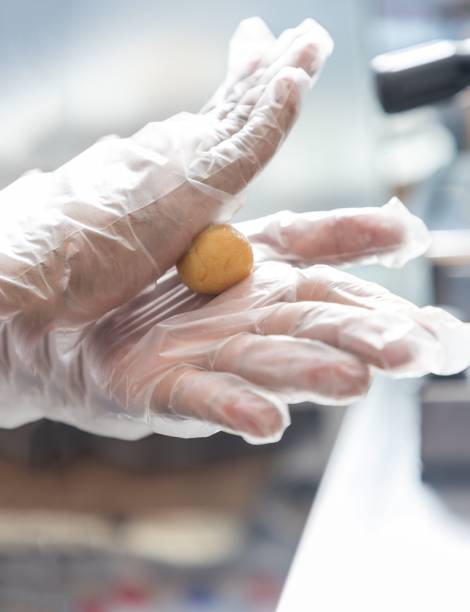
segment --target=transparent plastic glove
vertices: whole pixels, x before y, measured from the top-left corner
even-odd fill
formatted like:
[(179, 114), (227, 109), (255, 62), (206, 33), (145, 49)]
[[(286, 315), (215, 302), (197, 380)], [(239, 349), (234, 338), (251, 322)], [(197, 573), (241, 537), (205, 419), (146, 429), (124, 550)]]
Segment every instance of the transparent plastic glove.
[(332, 47), (330, 36), (317, 24), (309, 20), (275, 39), (261, 20), (252, 18), (242, 23), (232, 39), (228, 75), (223, 85), (200, 114), (182, 113), (161, 122), (149, 124), (130, 138), (109, 137), (100, 141), (54, 172), (27, 174), (0, 193), (2, 224), (0, 231), (0, 320), (11, 319), (19, 348), (24, 347), (23, 358), (29, 360), (31, 343), (51, 329), (75, 329), (92, 322), (113, 308), (127, 301), (170, 268), (187, 249), (195, 236), (210, 223), (228, 219), (241, 202), (238, 195), (273, 156), (297, 118), (303, 93), (311, 84)]
[[(44, 367), (36, 385), (48, 399), (41, 414), (103, 434), (132, 438), (154, 431), (183, 437), (204, 436), (222, 430), (238, 433), (253, 443), (277, 440), (289, 422), (287, 404), (310, 399), (323, 404), (348, 403), (366, 393), (374, 368), (393, 376), (418, 376), (443, 367), (448, 348), (434, 332), (434, 324), (426, 309), (420, 309), (380, 287), (326, 265), (310, 265), (317, 261), (343, 262), (376, 259), (390, 261), (394, 252), (402, 259), (425, 250), (429, 241), (423, 224), (396, 202), (381, 208), (272, 216), (242, 225), (251, 238), (257, 261), (254, 275), (214, 299), (194, 294), (180, 283), (174, 269), (131, 301), (107, 315), (80, 335), (49, 334), (47, 346), (36, 355)], [(468, 333), (462, 324), (453, 320), (461, 332)]]
[(314, 262), (334, 265), (355, 263), (368, 264), (378, 264), (388, 267), (400, 267), (426, 251), (430, 245), (430, 235), (424, 223), (417, 217), (411, 214), (398, 198), (392, 198), (388, 203), (380, 208), (347, 208), (330, 211), (299, 213), (284, 211), (255, 220), (239, 223), (237, 227), (250, 239), (256, 251), (257, 260), (273, 259), (291, 262), (298, 266), (310, 265)]

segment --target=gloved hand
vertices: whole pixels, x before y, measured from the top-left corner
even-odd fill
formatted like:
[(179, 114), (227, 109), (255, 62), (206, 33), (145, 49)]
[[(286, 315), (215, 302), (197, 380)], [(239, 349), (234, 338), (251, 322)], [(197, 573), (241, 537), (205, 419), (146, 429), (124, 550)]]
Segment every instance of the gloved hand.
[[(278, 440), (289, 421), (287, 403), (310, 400), (322, 403), (349, 403), (366, 393), (374, 368), (393, 376), (417, 376), (430, 372), (448, 372), (468, 366), (470, 352), (461, 348), (469, 334), (469, 328), (437, 309), (420, 309), (376, 285), (317, 262), (373, 261), (390, 265), (404, 262), (425, 250), (429, 241), (425, 226), (396, 200), (381, 208), (300, 214), (282, 213), (240, 225), (252, 242), (257, 262), (253, 275), (214, 299), (194, 294), (180, 283), (174, 269), (131, 301), (106, 315), (79, 336), (51, 333), (34, 361), (45, 364), (34, 393), (47, 397), (40, 414), (103, 434), (133, 439), (152, 431), (185, 437), (202, 436), (221, 430), (237, 433), (253, 443)], [(448, 352), (460, 354), (460, 363), (450, 361)]]
[(297, 118), (303, 93), (317, 75), (332, 48), (330, 36), (311, 19), (275, 39), (261, 19), (251, 19), (241, 23), (232, 40), (227, 78), (200, 114), (181, 113), (162, 122), (149, 124), (130, 138), (105, 138), (52, 173), (34, 173), (24, 176), (0, 193), (2, 224), (0, 231), (0, 320), (12, 320), (11, 332), (24, 360), (30, 361), (31, 345), (40, 340), (45, 332), (55, 329), (77, 329), (96, 320), (111, 309), (126, 302), (172, 266), (187, 249), (195, 236), (210, 223), (228, 219), (240, 203), (239, 194), (275, 153)]
[(133, 438), (155, 431), (185, 436), (206, 435), (220, 429), (236, 432), (253, 441), (277, 440), (288, 422), (286, 402), (309, 398), (329, 403), (350, 401), (366, 390), (372, 366), (397, 375), (414, 375), (448, 366), (442, 354), (454, 341), (437, 331), (442, 327), (464, 336), (467, 329), (451, 318), (441, 325), (442, 314), (418, 309), (381, 289), (324, 266), (300, 270), (293, 265), (392, 257), (394, 252), (406, 259), (413, 227), (423, 231), (418, 222), (386, 210), (339, 213), (333, 216), (271, 217), (248, 227), (257, 252), (258, 265), (251, 278), (210, 302), (181, 286), (171, 268), (198, 232), (212, 222), (226, 220), (239, 203), (236, 196), (273, 155), (297, 116), (301, 95), (332, 48), (328, 35), (311, 20), (275, 40), (259, 19), (243, 24), (234, 39), (227, 81), (199, 115), (184, 114), (148, 126), (129, 139), (105, 139), (53, 173), (27, 175), (0, 193), (3, 215), (0, 236), (0, 318), (1, 322), (0, 379), (1, 426), (9, 427), (46, 416), (104, 434)]

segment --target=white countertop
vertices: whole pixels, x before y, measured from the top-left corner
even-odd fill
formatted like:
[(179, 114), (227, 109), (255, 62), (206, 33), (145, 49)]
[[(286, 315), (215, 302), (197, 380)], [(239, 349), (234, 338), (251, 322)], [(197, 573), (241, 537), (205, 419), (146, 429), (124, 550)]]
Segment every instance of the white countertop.
[(368, 398), (348, 411), (329, 463), (320, 491), (308, 521), (285, 587), (277, 612), (337, 611), (384, 612), (441, 612), (445, 610), (456, 612), (470, 611), (470, 529), (454, 518), (435, 495), (420, 482), (419, 455), (419, 409), (416, 394), (416, 381), (392, 381), (383, 379), (376, 382)]

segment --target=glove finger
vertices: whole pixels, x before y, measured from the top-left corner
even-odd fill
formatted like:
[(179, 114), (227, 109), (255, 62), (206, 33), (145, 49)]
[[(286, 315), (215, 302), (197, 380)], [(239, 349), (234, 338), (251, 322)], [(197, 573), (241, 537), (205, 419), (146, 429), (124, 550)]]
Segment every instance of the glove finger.
[(211, 148), (190, 167), (190, 174), (193, 180), (229, 194), (235, 194), (241, 191), (268, 162), (273, 156), (289, 132), (299, 113), (302, 95), (308, 84), (308, 78), (302, 69), (284, 69), (272, 82), (254, 108), (241, 130)]
[(443, 349), (444, 354), (440, 364), (433, 369), (434, 374), (445, 375), (451, 375), (462, 371), (468, 368), (470, 364), (470, 323), (464, 323), (442, 309), (429, 306), (421, 309), (415, 315), (422, 323), (428, 329), (436, 336)]
[[(364, 283), (345, 273), (339, 272), (339, 281), (333, 276), (337, 271), (324, 266), (317, 266), (305, 271), (290, 269), (290, 275), (284, 269), (284, 263), (273, 266), (263, 266), (255, 271), (253, 276), (214, 299), (203, 309), (170, 319), (163, 324), (166, 332), (171, 334), (171, 342), (162, 351), (161, 356), (172, 363), (180, 363), (190, 358), (193, 364), (208, 369), (222, 369), (208, 360), (210, 355), (216, 354), (225, 339), (244, 332), (266, 335), (280, 335), (306, 338), (320, 341), (353, 354), (364, 362), (395, 375), (416, 376), (433, 370), (440, 361), (442, 347), (434, 330), (419, 319), (420, 309), (371, 283)], [(345, 278), (366, 287), (372, 306), (368, 307), (361, 302), (357, 304), (345, 294), (348, 288)], [(143, 352), (148, 353), (154, 341), (149, 338), (151, 344)]]
[(286, 211), (260, 219), (236, 225), (250, 240), (255, 247), (258, 261), (265, 259), (283, 260), (302, 265), (317, 263), (340, 264), (356, 262), (387, 265), (389, 267), (401, 266), (411, 259), (420, 255), (427, 250), (430, 242), (430, 236), (423, 222), (408, 211), (398, 199), (394, 199), (381, 208), (340, 209), (329, 212), (318, 212), (296, 213)]
[[(257, 103), (261, 100), (266, 90), (267, 85), (285, 68), (302, 69), (310, 78), (315, 74), (323, 60), (322, 53), (317, 44), (308, 34), (300, 37), (289, 51), (272, 66), (265, 70), (263, 75), (254, 74), (250, 83), (242, 82), (238, 83), (233, 91), (224, 95), (224, 104), (220, 105), (220, 109), (217, 117), (221, 123), (215, 135), (203, 142), (206, 149), (220, 141), (222, 133), (224, 140), (236, 133), (243, 127)], [(310, 83), (306, 78), (305, 89)]]
[(272, 46), (276, 39), (267, 25), (260, 17), (253, 17), (241, 21), (234, 33), (229, 44), (228, 73), (229, 77), (237, 78), (246, 71), (246, 67), (254, 63), (259, 64), (267, 49)]
[(302, 68), (311, 78), (319, 71), (332, 49), (332, 42), (328, 33), (318, 24), (312, 20), (306, 20), (299, 27), (286, 31), (275, 44), (265, 47), (265, 52), (257, 57), (253, 55), (249, 61), (245, 60), (245, 64), (243, 69), (228, 75), (227, 79), (208, 104), (201, 111), (207, 113), (216, 107), (220, 107), (218, 118), (223, 119), (227, 114), (237, 108), (239, 102), (250, 90), (266, 85), (285, 67)]
[(329, 34), (320, 24), (311, 18), (306, 18), (297, 26), (293, 28), (288, 28), (283, 31), (276, 40), (271, 48), (271, 61), (272, 61), (281, 56), (290, 46), (293, 42), (301, 36), (307, 33), (315, 33), (318, 39), (323, 40), (328, 43), (330, 50), (332, 49), (333, 43)]
[[(246, 118), (263, 94), (268, 84), (285, 68), (294, 68), (303, 70), (310, 79), (318, 73), (326, 58), (326, 54), (315, 39), (309, 33), (298, 39), (287, 52), (272, 65), (265, 70), (262, 74), (258, 71), (250, 76), (248, 80), (237, 83), (231, 92), (224, 92), (224, 104), (220, 106), (220, 111), (217, 116), (219, 120), (223, 122), (223, 129), (229, 131), (236, 126)], [(311, 85), (311, 81), (306, 81), (307, 85)]]
[(307, 26), (290, 41), (279, 55), (277, 59), (270, 64), (265, 71), (260, 82), (267, 83), (282, 69), (289, 66), (302, 68), (310, 77), (315, 76), (321, 69), (325, 61), (329, 56), (333, 49), (332, 39), (325, 29), (313, 20), (309, 20)]
[(369, 316), (378, 311), (378, 317), (385, 317), (389, 313), (406, 317), (437, 340), (438, 352), (430, 346), (426, 349), (426, 342), (416, 334), (415, 341), (421, 348), (420, 352), (423, 356), (423, 365), (429, 372), (445, 375), (458, 373), (470, 366), (470, 327), (440, 308), (427, 307), (421, 308), (390, 292), (385, 288), (377, 284), (361, 280), (343, 271), (319, 265), (299, 272), (297, 291), (297, 300), (319, 300), (363, 308), (368, 311)]
[(216, 107), (227, 101), (229, 97), (233, 99), (235, 89), (241, 96), (256, 84), (261, 73), (265, 70), (268, 59), (267, 49), (271, 48), (276, 39), (264, 21), (257, 17), (242, 20), (232, 37), (229, 44), (229, 52), (227, 74), (222, 84), (201, 110), (202, 113), (210, 112)]
[(320, 264), (308, 267), (298, 271), (297, 284), (297, 301), (315, 301), (332, 302), (346, 305), (355, 306), (370, 310), (387, 310), (409, 312), (420, 309), (410, 302), (394, 294), (384, 287), (374, 282), (366, 281), (343, 270)]
[(369, 368), (356, 357), (321, 342), (278, 335), (261, 336), (253, 333), (240, 333), (223, 341), (221, 346), (208, 356), (210, 368), (216, 371), (230, 372), (244, 379), (282, 395), (283, 399), (288, 402), (313, 401), (324, 404), (348, 404), (365, 394), (370, 384)]
[(320, 25), (312, 21), (313, 27), (292, 30), (292, 35), (285, 38), (283, 46), (270, 53), (269, 61), (262, 62), (262, 66), (252, 73), (244, 80), (234, 83), (231, 89), (226, 92), (225, 101), (232, 102), (239, 99), (252, 88), (258, 85), (267, 85), (282, 69), (290, 67), (303, 69), (309, 77), (314, 77), (321, 69), (324, 63), (332, 51), (333, 44), (329, 35)]
[(274, 395), (238, 376), (228, 373), (212, 372), (186, 366), (175, 368), (167, 373), (159, 382), (154, 391), (151, 400), (151, 410), (156, 416), (169, 413), (178, 417), (194, 419), (216, 425), (225, 431), (239, 434), (249, 441), (253, 442), (260, 441), (265, 442), (278, 440), (289, 423), (287, 406)]
[(181, 333), (194, 336), (208, 329), (208, 314), (220, 334), (225, 336), (245, 331), (267, 335), (305, 336), (351, 352), (367, 363), (393, 374), (403, 376), (419, 375), (439, 367), (443, 348), (438, 336), (419, 308), (374, 283), (367, 282), (340, 270), (319, 264), (301, 271), (281, 262), (257, 265), (251, 277), (214, 299), (198, 317), (193, 317), (189, 327), (181, 325)]
[(283, 334), (299, 338), (306, 338), (319, 341), (355, 355), (359, 359), (394, 376), (420, 376), (433, 370), (434, 365), (441, 360), (442, 350), (435, 336), (410, 317), (388, 311), (370, 311), (352, 306), (330, 303), (297, 302), (278, 305), (267, 309), (264, 315), (258, 323), (259, 332), (266, 335)]

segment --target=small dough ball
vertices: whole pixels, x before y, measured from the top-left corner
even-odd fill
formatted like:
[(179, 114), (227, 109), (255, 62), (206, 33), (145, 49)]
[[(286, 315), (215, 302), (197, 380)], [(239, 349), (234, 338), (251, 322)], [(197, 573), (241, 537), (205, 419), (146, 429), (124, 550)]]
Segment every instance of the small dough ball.
[(188, 251), (177, 264), (177, 268), (182, 280), (189, 288), (198, 293), (209, 294), (218, 294), (244, 279), (251, 273), (253, 266), (253, 253), (249, 241), (231, 225), (216, 225), (208, 228), (199, 234)]

